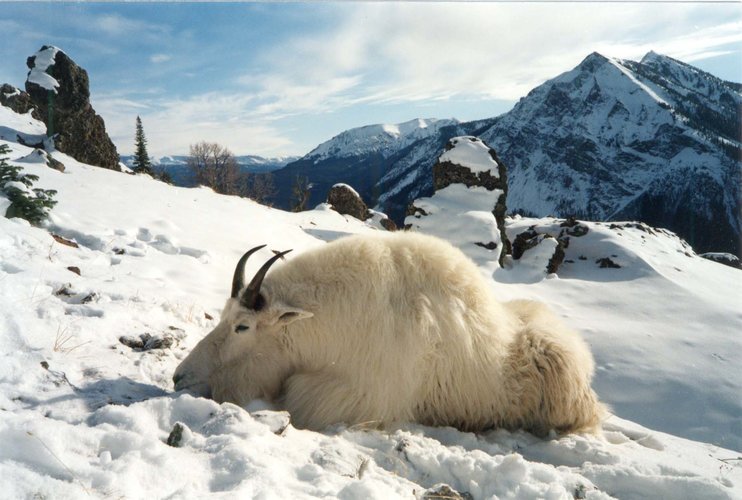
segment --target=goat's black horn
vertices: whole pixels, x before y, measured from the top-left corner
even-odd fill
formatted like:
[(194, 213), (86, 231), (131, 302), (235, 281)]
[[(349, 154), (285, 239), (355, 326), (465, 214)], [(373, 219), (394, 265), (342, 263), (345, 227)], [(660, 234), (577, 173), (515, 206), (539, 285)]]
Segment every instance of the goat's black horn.
[(253, 248), (245, 253), (238, 262), (233, 276), (231, 298), (237, 298), (239, 292), (244, 286), (244, 273), (245, 265), (248, 259), (252, 254), (265, 247), (267, 245), (262, 245)]
[(249, 309), (255, 309), (262, 283), (269, 268), (279, 259), (293, 250), (289, 250), (280, 252), (272, 257), (258, 270), (240, 299), (243, 306)]

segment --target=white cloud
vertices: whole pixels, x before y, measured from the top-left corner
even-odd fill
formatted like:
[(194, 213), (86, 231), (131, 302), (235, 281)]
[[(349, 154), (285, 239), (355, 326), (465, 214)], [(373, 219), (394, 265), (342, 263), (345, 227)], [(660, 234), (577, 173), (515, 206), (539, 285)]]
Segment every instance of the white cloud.
[(112, 37), (129, 36), (159, 36), (171, 30), (165, 25), (153, 23), (127, 17), (117, 14), (103, 14), (105, 15), (96, 16), (91, 19), (87, 19), (88, 24), (84, 27), (98, 31)]
[(277, 46), (264, 57), (270, 73), (250, 80), (275, 112), (303, 109), (370, 103), (412, 102), (473, 96), (483, 99), (517, 99), (545, 80), (570, 69), (590, 53), (597, 50), (608, 56), (638, 58), (652, 49), (690, 62), (708, 56), (724, 45), (742, 41), (742, 25), (739, 11), (730, 6), (646, 4), (570, 4), (466, 3), (462, 4), (374, 3), (357, 5), (347, 11), (347, 18), (333, 29), (297, 37)]
[(157, 64), (166, 62), (171, 60), (172, 56), (167, 54), (163, 54), (159, 53), (161, 54), (153, 54), (150, 58), (150, 62)]
[(106, 122), (109, 134), (122, 154), (130, 154), (134, 148), (135, 117), (140, 115), (148, 141), (148, 150), (151, 155), (187, 154), (189, 145), (203, 140), (222, 144), (236, 154), (255, 154), (267, 156), (279, 155), (292, 147), (292, 142), (275, 127), (268, 124), (254, 112), (253, 97), (244, 95), (209, 92), (184, 99), (138, 96), (136, 101), (122, 96), (103, 96), (93, 102), (94, 107)]

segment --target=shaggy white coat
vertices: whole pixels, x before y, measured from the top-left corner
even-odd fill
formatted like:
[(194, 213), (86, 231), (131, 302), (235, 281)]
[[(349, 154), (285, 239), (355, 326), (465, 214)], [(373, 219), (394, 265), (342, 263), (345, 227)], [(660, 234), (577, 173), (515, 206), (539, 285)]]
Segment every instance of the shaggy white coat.
[(228, 299), (219, 325), (196, 346), (175, 372), (176, 389), (188, 389), (214, 399), (244, 405), (256, 398), (266, 399), (289, 411), (295, 426), (318, 430), (335, 423), (380, 425), (405, 422), (452, 426), (473, 432), (495, 427), (527, 429), (542, 436), (552, 429), (562, 432), (597, 430), (606, 411), (590, 387), (595, 362), (582, 338), (567, 328), (540, 303), (528, 301), (498, 302), (480, 271), (460, 250), (437, 238), (407, 231), (347, 237), (304, 253), (276, 267), (265, 278), (261, 290), (267, 305), (259, 312), (244, 309), (237, 299)]

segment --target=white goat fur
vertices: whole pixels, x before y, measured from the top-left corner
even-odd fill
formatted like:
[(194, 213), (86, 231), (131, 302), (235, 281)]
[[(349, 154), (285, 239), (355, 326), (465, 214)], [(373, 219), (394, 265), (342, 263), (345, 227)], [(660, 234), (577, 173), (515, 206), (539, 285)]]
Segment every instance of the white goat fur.
[[(589, 349), (578, 335), (568, 329), (540, 303), (528, 301), (498, 302), (482, 274), (462, 252), (442, 240), (421, 234), (401, 232), (347, 237), (299, 255), (271, 270), (260, 288), (267, 304), (260, 312), (246, 310), (237, 299), (228, 299), (220, 323), (176, 369), (176, 388), (192, 388), (217, 400), (244, 405), (256, 398), (266, 399), (289, 411), (295, 426), (319, 430), (331, 424), (419, 422), (430, 425), (450, 425), (471, 432), (495, 427), (527, 429), (542, 436), (552, 429), (562, 432), (597, 430), (606, 410), (590, 387), (594, 364)], [(234, 333), (237, 324), (251, 326), (245, 334)]]

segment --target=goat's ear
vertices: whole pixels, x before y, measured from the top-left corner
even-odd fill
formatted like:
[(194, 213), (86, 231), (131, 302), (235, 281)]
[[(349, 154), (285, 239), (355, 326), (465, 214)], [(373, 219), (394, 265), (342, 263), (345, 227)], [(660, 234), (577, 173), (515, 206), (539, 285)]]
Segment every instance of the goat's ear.
[(281, 326), (286, 326), (296, 321), (306, 319), (313, 317), (313, 313), (297, 308), (284, 305), (279, 305), (274, 309), (275, 317), (275, 324)]

